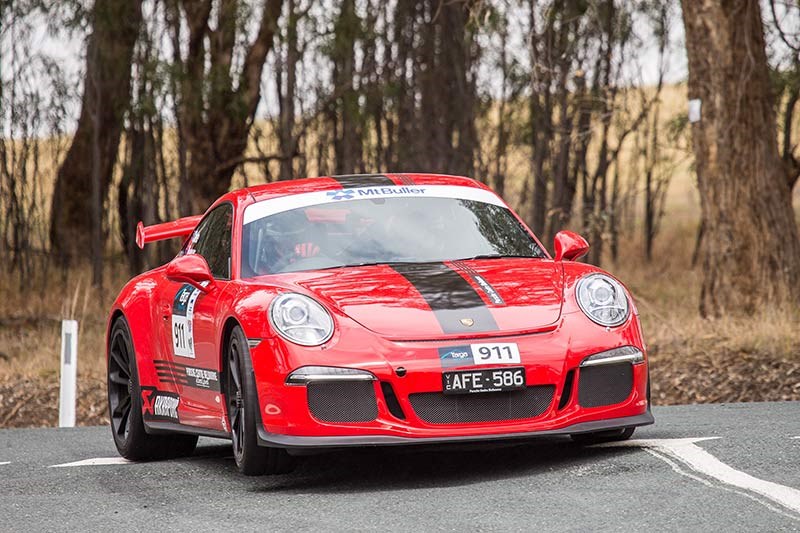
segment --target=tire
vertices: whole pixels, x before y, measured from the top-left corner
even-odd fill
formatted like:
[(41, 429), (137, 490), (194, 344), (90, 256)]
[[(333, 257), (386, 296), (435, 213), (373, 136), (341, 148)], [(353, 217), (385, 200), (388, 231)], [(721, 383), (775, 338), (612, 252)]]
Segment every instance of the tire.
[(286, 473), (294, 469), (294, 459), (283, 449), (258, 446), (257, 429), (259, 404), (257, 396), (254, 377), (247, 339), (240, 327), (236, 325), (231, 332), (226, 349), (226, 383), (225, 394), (232, 437), (233, 453), (236, 466), (240, 473), (249, 476)]
[(142, 398), (134, 349), (129, 328), (125, 318), (121, 317), (114, 322), (108, 344), (107, 384), (109, 415), (114, 442), (119, 453), (124, 458), (135, 461), (141, 461), (173, 458), (189, 455), (194, 451), (198, 438), (194, 435), (151, 435), (146, 433), (142, 416)]
[(596, 432), (588, 433), (574, 434), (570, 435), (573, 442), (579, 445), (584, 446), (608, 442), (622, 441), (630, 439), (635, 431), (635, 427), (628, 427), (619, 429)]

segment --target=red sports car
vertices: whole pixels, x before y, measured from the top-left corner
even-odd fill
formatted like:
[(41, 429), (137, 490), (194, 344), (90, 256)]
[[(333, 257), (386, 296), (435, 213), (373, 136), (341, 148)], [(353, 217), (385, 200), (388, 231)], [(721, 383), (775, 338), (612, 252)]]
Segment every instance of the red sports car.
[(204, 215), (138, 229), (137, 244), (183, 236), (181, 252), (169, 263), (131, 279), (115, 301), (108, 322), (108, 400), (114, 440), (121, 455), (136, 460), (191, 454), (199, 435), (232, 439), (236, 465), (245, 475), (286, 472), (302, 451), (357, 446), (446, 443), (568, 435), (581, 442), (629, 438), (636, 426), (650, 424), (648, 364), (636, 309), (623, 284), (598, 268), (574, 261), (589, 249), (585, 239), (565, 230), (555, 237), (553, 259), (517, 215), (492, 190), (469, 178), (426, 174), (387, 174), (314, 178), (249, 187), (222, 196)]

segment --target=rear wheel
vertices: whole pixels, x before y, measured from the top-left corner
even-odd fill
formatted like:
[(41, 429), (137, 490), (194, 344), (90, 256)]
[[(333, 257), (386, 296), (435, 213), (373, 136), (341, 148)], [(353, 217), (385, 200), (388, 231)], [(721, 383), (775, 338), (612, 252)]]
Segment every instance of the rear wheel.
[(115, 321), (109, 338), (107, 379), (109, 414), (114, 441), (120, 455), (131, 460), (149, 460), (179, 457), (191, 454), (195, 448), (198, 438), (192, 435), (151, 435), (146, 433), (142, 417), (142, 398), (136, 363), (136, 359), (129, 329), (125, 319), (121, 317)]
[(636, 429), (633, 427), (588, 433), (574, 434), (570, 435), (571, 438), (575, 443), (583, 446), (608, 442), (622, 441), (630, 439)]
[(262, 447), (258, 445), (257, 430), (257, 411), (259, 407), (247, 340), (240, 327), (236, 326), (231, 332), (226, 354), (226, 398), (230, 423), (235, 464), (241, 473), (251, 476), (285, 473), (291, 471), (294, 466), (294, 459), (283, 449)]

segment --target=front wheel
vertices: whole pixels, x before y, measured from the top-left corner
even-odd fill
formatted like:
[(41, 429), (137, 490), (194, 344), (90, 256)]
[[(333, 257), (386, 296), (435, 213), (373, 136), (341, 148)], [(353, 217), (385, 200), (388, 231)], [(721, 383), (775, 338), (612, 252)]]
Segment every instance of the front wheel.
[(293, 458), (283, 449), (262, 447), (258, 445), (257, 430), (257, 411), (259, 407), (247, 340), (241, 328), (237, 326), (231, 332), (226, 352), (226, 399), (231, 430), (234, 457), (237, 468), (242, 474), (250, 476), (285, 473), (291, 471), (294, 466)]
[(619, 429), (595, 432), (588, 433), (574, 434), (570, 435), (572, 441), (579, 445), (584, 446), (608, 442), (622, 441), (630, 439), (635, 431), (635, 427), (628, 427)]

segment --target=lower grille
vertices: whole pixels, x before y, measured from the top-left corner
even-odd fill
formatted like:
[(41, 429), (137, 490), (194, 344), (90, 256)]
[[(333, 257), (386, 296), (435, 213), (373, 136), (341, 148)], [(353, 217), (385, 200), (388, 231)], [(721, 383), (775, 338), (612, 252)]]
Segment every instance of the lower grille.
[(578, 402), (582, 407), (596, 407), (616, 404), (626, 400), (630, 394), (633, 384), (633, 365), (629, 363), (602, 365), (580, 368)]
[(530, 386), (518, 391), (448, 395), (439, 392), (431, 393), (417, 393), (409, 395), (410, 402), (418, 417), (426, 422), (434, 424), (469, 423), (513, 420), (534, 418), (543, 414), (551, 403), (555, 389), (553, 385)]
[(329, 422), (365, 422), (374, 420), (377, 416), (377, 404), (373, 381), (341, 381), (339, 382), (312, 382), (307, 385), (307, 397), (309, 409), (312, 415), (319, 420)]

